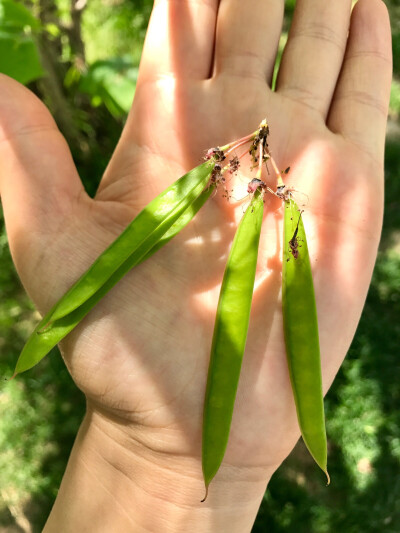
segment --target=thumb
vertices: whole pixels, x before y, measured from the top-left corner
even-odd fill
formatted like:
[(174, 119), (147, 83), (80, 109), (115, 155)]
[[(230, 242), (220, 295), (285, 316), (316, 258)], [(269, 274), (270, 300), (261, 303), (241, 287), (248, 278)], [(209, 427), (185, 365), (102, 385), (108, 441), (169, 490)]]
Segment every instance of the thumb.
[(0, 74), (0, 193), (11, 251), (15, 264), (24, 284), (25, 280), (24, 271), (35, 266), (32, 261), (41, 256), (52, 235), (62, 227), (66, 219), (86, 197), (68, 147), (47, 108), (34, 94), (12, 79)]

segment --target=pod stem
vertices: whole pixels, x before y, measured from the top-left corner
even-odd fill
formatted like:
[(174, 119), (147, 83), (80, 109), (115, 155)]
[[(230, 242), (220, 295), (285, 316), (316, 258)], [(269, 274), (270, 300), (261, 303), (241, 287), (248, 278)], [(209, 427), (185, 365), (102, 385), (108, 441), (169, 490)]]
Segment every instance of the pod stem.
[(247, 149), (246, 151), (245, 151), (241, 154), (238, 156), (239, 161), (241, 159), (249, 153)]
[(258, 132), (258, 130), (257, 130), (246, 136), (236, 140), (221, 147), (219, 147), (220, 149), (221, 150), (227, 154), (234, 150), (240, 146), (247, 143), (254, 139)]
[(330, 476), (327, 470), (324, 470), (324, 472), (327, 478), (327, 486), (329, 486), (331, 481)]
[(264, 148), (262, 143), (260, 143), (259, 148), (259, 162), (256, 178), (257, 179), (261, 180), (262, 170), (263, 158), (263, 154)]
[(252, 136), (250, 139), (244, 138), (244, 139), (239, 141), (236, 143), (231, 147), (228, 150), (224, 151), (225, 155), (227, 155), (229, 154), (241, 146), (248, 143), (252, 140)]
[(284, 186), (284, 184), (281, 173), (276, 163), (276, 162), (270, 152), (269, 155), (269, 156), (272, 166), (277, 177), (277, 186), (279, 187)]

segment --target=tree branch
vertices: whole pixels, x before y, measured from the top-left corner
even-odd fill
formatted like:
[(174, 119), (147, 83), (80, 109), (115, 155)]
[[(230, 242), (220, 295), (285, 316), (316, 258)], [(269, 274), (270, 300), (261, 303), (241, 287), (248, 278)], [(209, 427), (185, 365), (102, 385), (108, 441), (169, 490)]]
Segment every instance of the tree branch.
[(72, 51), (78, 66), (82, 68), (86, 65), (85, 54), (85, 46), (82, 37), (82, 14), (87, 5), (87, 0), (71, 0), (70, 14), (71, 16), (71, 26), (67, 30), (68, 35), (71, 48)]
[[(78, 148), (82, 145), (83, 138), (81, 133), (74, 120), (74, 110), (64, 93), (63, 86), (63, 81), (65, 72), (60, 68), (59, 59), (61, 51), (61, 45), (59, 41), (49, 38), (46, 32), (42, 31), (36, 38), (38, 48), (41, 61), (46, 74), (38, 83), (38, 86), (50, 108), (58, 125), (70, 144)], [(43, 26), (52, 23), (59, 26), (57, 11), (57, 7), (54, 0), (39, 0), (39, 17)]]

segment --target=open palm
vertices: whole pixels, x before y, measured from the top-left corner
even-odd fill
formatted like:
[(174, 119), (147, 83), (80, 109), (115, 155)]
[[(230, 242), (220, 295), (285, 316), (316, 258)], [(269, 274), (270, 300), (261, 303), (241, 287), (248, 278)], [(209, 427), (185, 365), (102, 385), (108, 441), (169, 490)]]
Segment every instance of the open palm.
[[(1, 191), (11, 249), (21, 280), (41, 312), (46, 312), (149, 200), (186, 171), (201, 162), (205, 149), (251, 133), (265, 116), (270, 126), (270, 149), (281, 168), (291, 166), (289, 183), (309, 197), (304, 217), (309, 242), (318, 310), (324, 383), (327, 390), (354, 335), (369, 284), (381, 231), (383, 187), (383, 148), (391, 73), (390, 32), (386, 10), (380, 0), (360, 0), (352, 15), (348, 40), (351, 0), (336, 2), (299, 0), (274, 93), (269, 87), (282, 23), (283, 2), (226, 0), (202, 2), (159, 1), (155, 5), (146, 41), (135, 99), (126, 127), (94, 200), (85, 195), (65, 144), (46, 109), (35, 97), (9, 79), (0, 77)], [(216, 306), (225, 263), (243, 205), (215, 196), (181, 234), (149, 260), (127, 275), (62, 343), (63, 356), (75, 382), (87, 396), (90, 416), (114, 427), (153, 452), (192, 457), (198, 462), (199, 480), (202, 407)], [(273, 471), (290, 451), (299, 435), (285, 360), (280, 299), (282, 210), (277, 199), (267, 198), (252, 316), (226, 460), (227, 465)], [(242, 179), (252, 175), (244, 167)]]

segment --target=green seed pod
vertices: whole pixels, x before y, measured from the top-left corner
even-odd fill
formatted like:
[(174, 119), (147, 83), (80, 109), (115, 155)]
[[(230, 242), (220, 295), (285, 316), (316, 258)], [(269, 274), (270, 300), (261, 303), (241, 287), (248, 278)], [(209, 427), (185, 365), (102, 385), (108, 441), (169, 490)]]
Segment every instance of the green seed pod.
[(284, 332), (288, 365), (299, 425), (303, 439), (314, 460), (325, 473), (329, 481), (329, 476), (327, 470), (327, 443), (325, 426), (319, 341), (317, 315), (312, 275), (305, 232), (300, 210), (294, 201), (285, 202), (284, 224), (282, 300), (283, 312)]
[(127, 227), (97, 259), (81, 277), (56, 304), (49, 315), (49, 322), (62, 318), (78, 307), (94, 294), (125, 261), (134, 253), (143, 258), (148, 252), (170, 228), (201, 193), (206, 185), (214, 167), (214, 161), (207, 161), (193, 169), (175, 182), (147, 205)]
[[(156, 200), (162, 197), (167, 207), (172, 195), (166, 199), (166, 192), (173, 190), (176, 197), (174, 189), (178, 188), (179, 198), (176, 198), (177, 207), (168, 213), (166, 206), (165, 211), (165, 218), (160, 217), (158, 226), (154, 229), (154, 225), (143, 225), (141, 214), (152, 206), (161, 206), (153, 200), (134, 220), (129, 227), (129, 231), (125, 230), (118, 238), (120, 245), (116, 247), (110, 246), (80, 279), (43, 318), (28, 339), (20, 355), (13, 375), (26, 371), (34, 366), (75, 327), (117, 282), (134, 267), (147, 259), (170, 240), (186, 226), (204, 204), (215, 188), (210, 187), (203, 190), (207, 183), (213, 167), (212, 163), (208, 162), (194, 169), (176, 182), (159, 196)], [(143, 239), (141, 245), (127, 254), (131, 234), (135, 227), (135, 221), (139, 218), (141, 222), (141, 233), (146, 237), (146, 226), (148, 230), (147, 238)], [(100, 275), (96, 279), (98, 265), (102, 263), (98, 260), (105, 254), (107, 258), (106, 267), (101, 268)], [(118, 250), (122, 247), (126, 250), (125, 261), (121, 263)], [(87, 273), (94, 282), (89, 285), (86, 284), (85, 277)], [(192, 187), (188, 188), (183, 179), (191, 182)], [(53, 318), (59, 314), (63, 315), (58, 318)]]
[(220, 467), (227, 446), (234, 405), (248, 330), (256, 269), (259, 243), (263, 214), (263, 197), (257, 190), (240, 223), (235, 236), (227, 263), (221, 287), (214, 329), (204, 407), (203, 426), (202, 467), (207, 496), (208, 486)]

